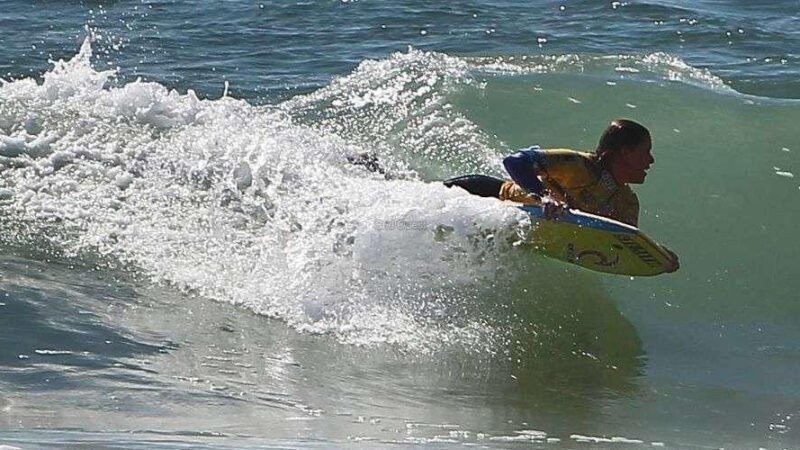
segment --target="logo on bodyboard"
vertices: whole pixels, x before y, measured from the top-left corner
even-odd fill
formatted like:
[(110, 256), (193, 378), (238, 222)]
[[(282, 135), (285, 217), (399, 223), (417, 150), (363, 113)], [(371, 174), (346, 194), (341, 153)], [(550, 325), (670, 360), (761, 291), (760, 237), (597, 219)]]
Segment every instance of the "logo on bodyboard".
[(598, 250), (588, 250), (576, 251), (575, 247), (573, 243), (568, 243), (566, 249), (566, 259), (571, 262), (580, 264), (583, 263), (590, 263), (587, 265), (591, 265), (605, 267), (614, 267), (619, 261), (619, 254), (614, 254), (610, 256)]

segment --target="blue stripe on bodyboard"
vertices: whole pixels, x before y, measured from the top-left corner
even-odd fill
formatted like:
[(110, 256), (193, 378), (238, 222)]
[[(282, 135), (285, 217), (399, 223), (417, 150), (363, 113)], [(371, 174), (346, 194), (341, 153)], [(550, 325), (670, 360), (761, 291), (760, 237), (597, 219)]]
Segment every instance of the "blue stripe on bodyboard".
[[(614, 220), (572, 209), (565, 212), (558, 218), (558, 221), (584, 227), (617, 233), (635, 234), (639, 231), (637, 228)], [(518, 207), (536, 219), (545, 219), (543, 207), (532, 205), (522, 205)]]

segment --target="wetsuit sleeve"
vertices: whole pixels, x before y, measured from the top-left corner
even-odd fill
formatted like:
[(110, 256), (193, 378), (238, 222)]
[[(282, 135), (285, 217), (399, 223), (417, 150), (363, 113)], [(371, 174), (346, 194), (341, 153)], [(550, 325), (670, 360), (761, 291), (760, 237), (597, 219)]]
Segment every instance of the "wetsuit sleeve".
[(543, 166), (544, 154), (540, 147), (535, 146), (520, 151), (504, 158), (503, 163), (506, 170), (513, 180), (520, 186), (530, 193), (537, 195), (541, 195), (544, 190), (544, 186), (537, 176)]

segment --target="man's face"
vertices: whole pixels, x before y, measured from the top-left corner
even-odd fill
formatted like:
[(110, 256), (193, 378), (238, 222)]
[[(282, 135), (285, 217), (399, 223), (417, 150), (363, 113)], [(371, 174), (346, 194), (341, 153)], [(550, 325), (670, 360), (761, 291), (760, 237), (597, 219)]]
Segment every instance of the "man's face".
[(644, 182), (647, 172), (646, 172), (654, 162), (654, 159), (651, 152), (652, 146), (650, 139), (647, 139), (635, 147), (623, 149), (617, 160), (617, 172), (621, 182), (626, 183), (640, 184)]

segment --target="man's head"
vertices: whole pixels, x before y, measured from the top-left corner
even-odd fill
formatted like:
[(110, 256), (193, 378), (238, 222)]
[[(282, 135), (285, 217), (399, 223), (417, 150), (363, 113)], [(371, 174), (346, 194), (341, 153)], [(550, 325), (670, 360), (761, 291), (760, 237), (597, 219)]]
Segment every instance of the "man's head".
[(604, 131), (597, 146), (596, 153), (601, 164), (609, 170), (618, 182), (639, 184), (644, 182), (646, 171), (654, 161), (651, 152), (652, 143), (649, 131), (643, 126), (633, 121), (626, 119), (615, 119)]

